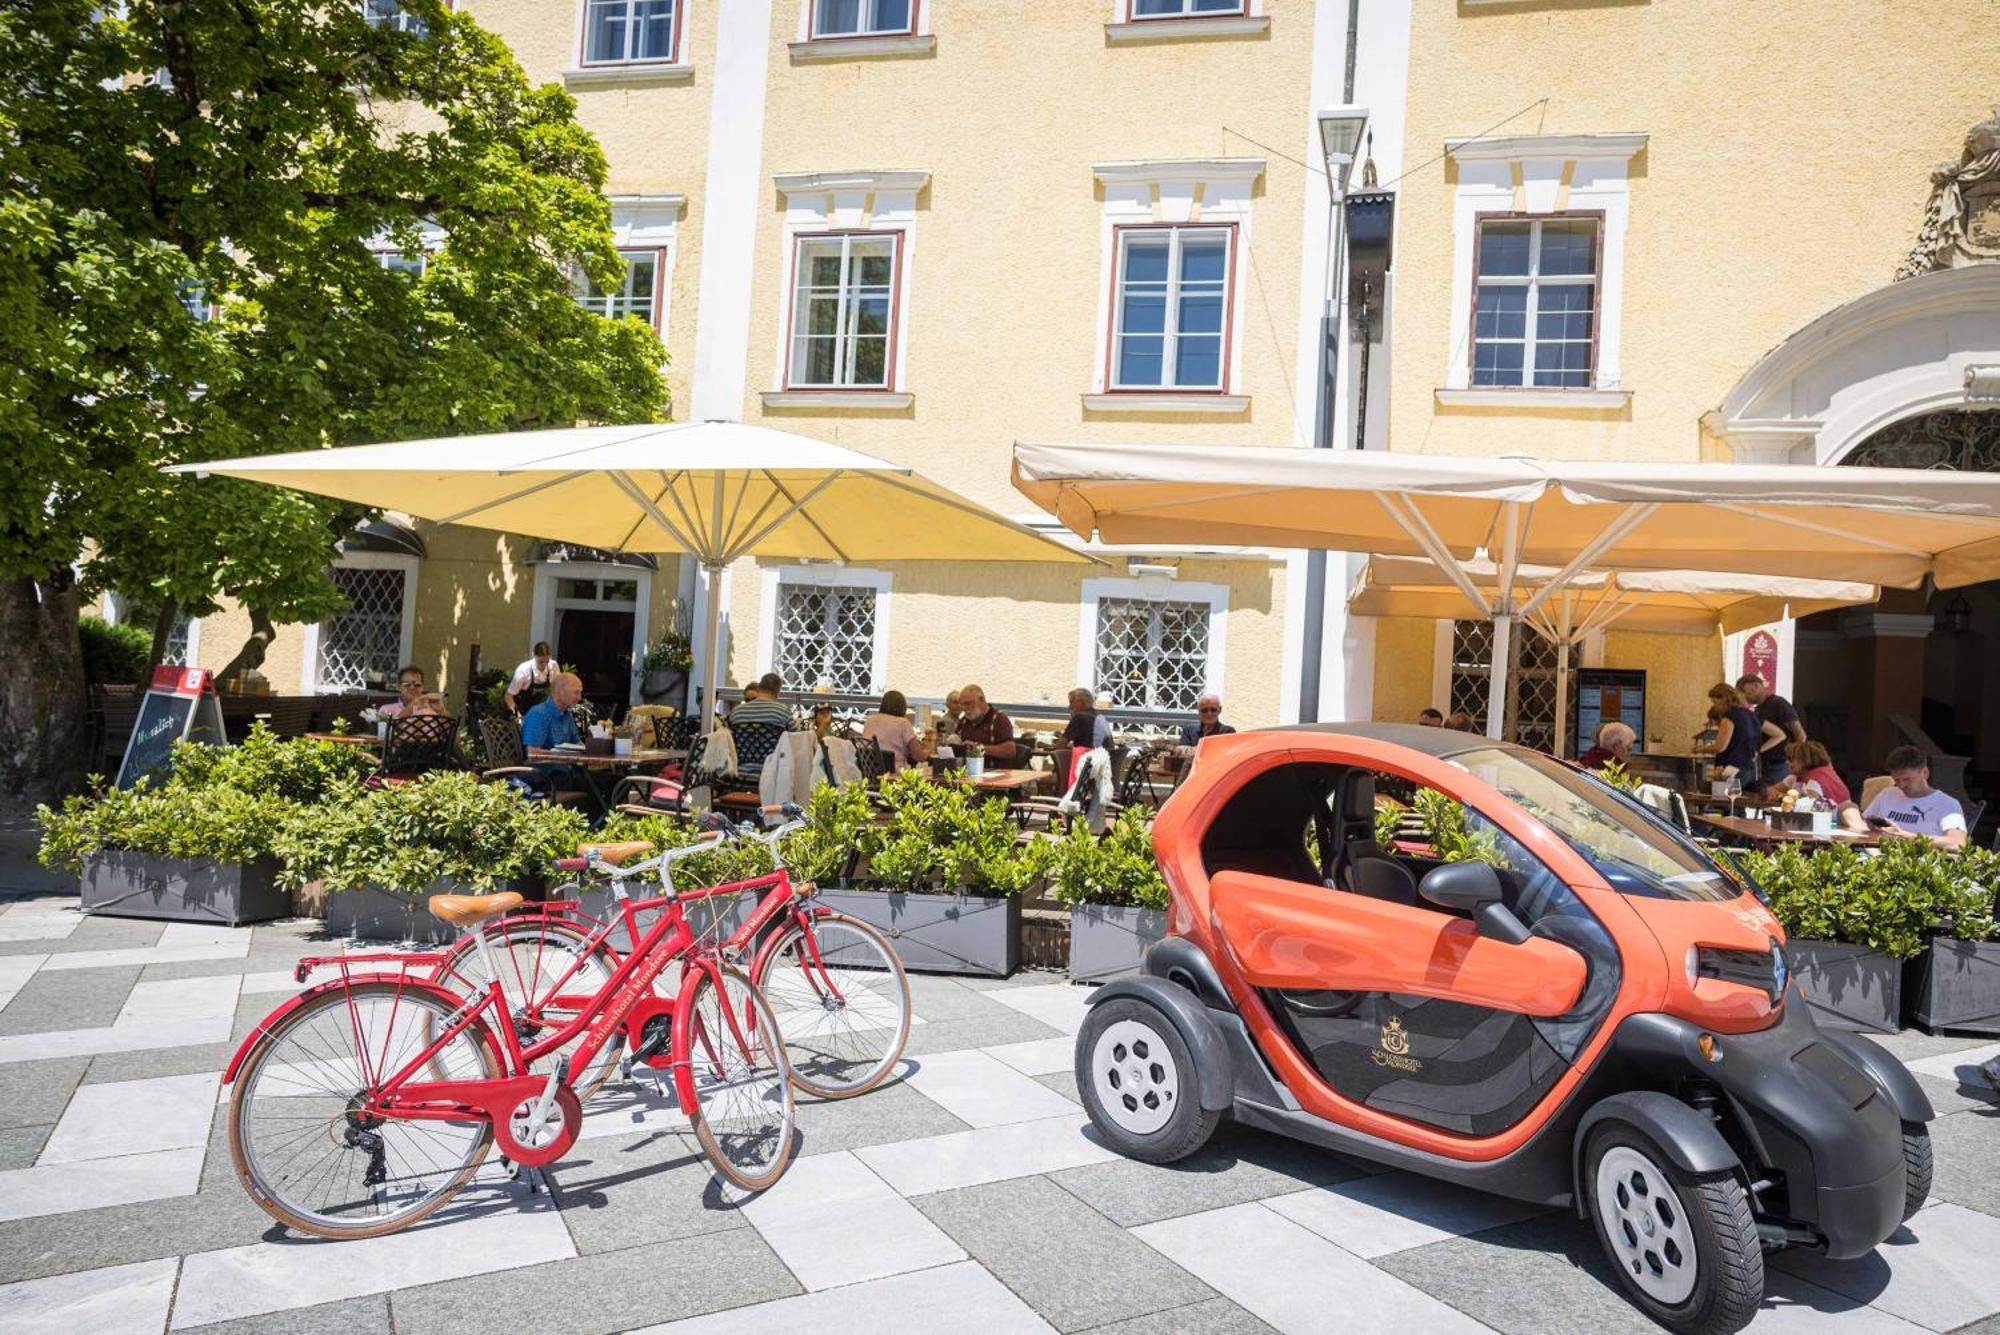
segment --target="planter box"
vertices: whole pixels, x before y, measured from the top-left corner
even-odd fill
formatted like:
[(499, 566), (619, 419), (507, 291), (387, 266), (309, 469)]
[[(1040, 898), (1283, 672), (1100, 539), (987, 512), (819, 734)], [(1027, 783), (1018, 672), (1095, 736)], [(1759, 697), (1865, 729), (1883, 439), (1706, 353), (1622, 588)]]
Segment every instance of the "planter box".
[[(687, 901), (684, 905), (690, 927), (698, 936), (719, 941), (728, 938), (742, 925), (767, 891), (767, 887), (730, 896)], [(636, 949), (636, 942), (628, 930), (619, 906), (607, 889), (595, 888), (585, 891), (581, 901), (582, 911), (593, 919), (614, 924), (608, 944), (622, 955)], [(641, 938), (652, 927), (660, 911), (654, 910), (638, 914), (638, 931)], [(641, 890), (633, 898), (645, 898), (652, 892)]]
[(81, 905), (85, 912), (113, 916), (232, 925), (269, 921), (289, 915), (290, 897), (274, 883), (279, 868), (275, 859), (261, 858), (247, 864), (175, 859), (126, 851), (103, 851), (87, 857), (81, 881)]
[(1959, 1030), (1982, 1034), (2000, 1034), (2000, 942), (1979, 942), (1940, 938), (1932, 940), (1925, 955), (1918, 957), (1913, 981), (1915, 1022), (1928, 1031)]
[[(450, 943), (459, 931), (428, 913), (427, 899), (440, 894), (458, 895), (487, 893), (447, 880), (438, 880), (422, 896), (407, 895), (371, 886), (326, 895), (326, 922), (330, 934), (368, 941)], [(511, 881), (503, 887), (536, 901), (544, 897), (544, 883), (538, 878)]]
[(818, 899), (829, 908), (857, 917), (884, 932), (907, 971), (1005, 977), (1018, 968), (1021, 930), (1021, 907), (1018, 898), (969, 895), (822, 889)]
[(1165, 935), (1165, 910), (1086, 904), (1073, 907), (1071, 918), (1068, 970), (1073, 982), (1099, 982), (1140, 971), (1147, 948)]
[(1902, 963), (1895, 958), (1858, 946), (1841, 943), (1793, 939), (1784, 947), (1791, 974), (1817, 1022), (1826, 1027), (1892, 1034), (1900, 1029)]

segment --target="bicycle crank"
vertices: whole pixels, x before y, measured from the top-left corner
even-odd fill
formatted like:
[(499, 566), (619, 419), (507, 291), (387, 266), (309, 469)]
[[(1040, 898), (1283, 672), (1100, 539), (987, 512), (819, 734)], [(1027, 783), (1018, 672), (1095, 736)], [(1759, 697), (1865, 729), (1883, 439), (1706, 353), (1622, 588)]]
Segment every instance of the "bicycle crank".
[(570, 1086), (563, 1085), (556, 1088), (544, 1109), (544, 1096), (539, 1094), (519, 1100), (504, 1118), (495, 1118), (493, 1126), (495, 1139), (504, 1157), (526, 1168), (537, 1168), (555, 1162), (573, 1145), (580, 1131), (582, 1115), (581, 1103)]

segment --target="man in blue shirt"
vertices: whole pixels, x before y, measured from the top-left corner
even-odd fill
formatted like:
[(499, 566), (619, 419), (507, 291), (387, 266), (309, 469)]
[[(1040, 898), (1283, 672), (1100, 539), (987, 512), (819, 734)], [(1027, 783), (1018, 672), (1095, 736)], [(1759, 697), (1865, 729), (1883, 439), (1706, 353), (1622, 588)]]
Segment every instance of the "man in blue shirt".
[(550, 749), (560, 744), (580, 742), (581, 738), (573, 710), (582, 695), (581, 679), (573, 673), (556, 673), (551, 679), (549, 696), (530, 709), (524, 717), (522, 725), (523, 742), (529, 749)]

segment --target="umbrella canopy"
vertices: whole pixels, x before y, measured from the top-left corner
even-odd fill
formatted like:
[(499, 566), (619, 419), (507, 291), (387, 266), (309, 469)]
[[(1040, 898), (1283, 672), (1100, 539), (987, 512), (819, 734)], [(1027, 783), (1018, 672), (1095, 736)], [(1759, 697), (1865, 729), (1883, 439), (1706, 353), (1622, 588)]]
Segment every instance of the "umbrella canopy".
[(1528, 562), (1568, 570), (1718, 570), (1916, 587), (1930, 574), (1944, 588), (2000, 577), (2000, 475), (1886, 468), (1666, 463), (1597, 463), (1265, 447), (1158, 445), (1021, 445), (1015, 447), (1015, 486), (1074, 531), (1115, 543), (1204, 541), (1423, 556), (1448, 566), (1484, 553), (1504, 566)]
[[(1944, 588), (2000, 577), (2000, 475), (1910, 469), (1666, 463), (1599, 463), (1265, 447), (1162, 445), (1043, 445), (1016, 443), (1014, 485), (1071, 529), (1112, 543), (1219, 542), (1428, 557), (1474, 605), (1489, 606), (1494, 627), (1488, 734), (1501, 735), (1512, 622), (1533, 615), (1582, 572), (1702, 570), (1918, 587), (1928, 575)], [(1498, 567), (1490, 599), (1466, 575), (1464, 563), (1483, 558)], [(1555, 572), (1517, 602), (1522, 566), (1548, 566)]]
[[(213, 474), (272, 484), (428, 519), (619, 552), (679, 552), (694, 556), (712, 575), (743, 556), (848, 562), (933, 559), (1086, 562), (1091, 558), (933, 483), (906, 467), (800, 435), (733, 422), (714, 422), (578, 428), (408, 441), (180, 465), (169, 472)], [(719, 671), (719, 599), (711, 589), (706, 614), (707, 698), (713, 713)]]
[[(1692, 636), (1731, 634), (1782, 618), (1875, 601), (1879, 589), (1870, 584), (1694, 571), (1592, 572), (1575, 575), (1564, 592), (1537, 610), (1531, 622), (1552, 640), (1574, 642), (1615, 622), (1624, 629)], [(1486, 598), (1477, 604), (1435, 563), (1422, 558), (1374, 557), (1363, 568), (1349, 600), (1350, 612), (1370, 616), (1405, 616), (1436, 619), (1485, 619), (1491, 616), (1498, 585), (1498, 567), (1489, 561), (1465, 562), (1460, 568)], [(1529, 593), (1558, 573), (1553, 567), (1523, 565), (1517, 572), (1518, 584)]]

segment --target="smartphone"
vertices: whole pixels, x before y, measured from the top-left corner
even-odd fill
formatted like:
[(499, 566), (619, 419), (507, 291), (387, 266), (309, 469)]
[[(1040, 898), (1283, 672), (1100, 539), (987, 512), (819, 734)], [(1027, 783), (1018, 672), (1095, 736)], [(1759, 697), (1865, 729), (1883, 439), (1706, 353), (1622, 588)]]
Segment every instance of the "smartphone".
[(1892, 823), (1887, 819), (1880, 817), (1868, 817), (1864, 819), (1870, 828), (1885, 830), (1893, 827)]

